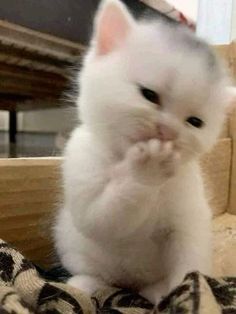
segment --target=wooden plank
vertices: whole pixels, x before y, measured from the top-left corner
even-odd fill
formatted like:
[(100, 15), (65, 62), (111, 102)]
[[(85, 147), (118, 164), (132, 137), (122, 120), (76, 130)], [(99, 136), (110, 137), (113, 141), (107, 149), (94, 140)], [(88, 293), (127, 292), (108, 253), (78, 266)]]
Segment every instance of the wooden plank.
[(229, 128), (231, 139), (232, 137), (232, 161), (231, 170), (230, 189), (229, 207), (228, 212), (236, 215), (236, 110), (234, 110), (234, 111), (230, 116), (230, 130)]
[(25, 82), (20, 80), (13, 80), (6, 77), (5, 78), (0, 80), (0, 93), (5, 93), (15, 95), (19, 95), (31, 97), (36, 97), (40, 98), (47, 97), (60, 97), (65, 90), (66, 89), (50, 86), (42, 86), (41, 84), (37, 84), (37, 82), (29, 81), (27, 85)]
[[(61, 96), (61, 98), (55, 97), (54, 98), (45, 96), (44, 98), (42, 97), (38, 98), (35, 100), (26, 100), (20, 99), (20, 95), (18, 101), (9, 100), (6, 99), (6, 96), (16, 96), (7, 94), (9, 95), (1, 94), (0, 92), (0, 110), (15, 111), (13, 110), (20, 111), (26, 111), (31, 110), (55, 108), (55, 107), (59, 108), (63, 106), (65, 106), (65, 101), (67, 106), (68, 104), (69, 106), (68, 101), (63, 100)], [(27, 96), (22, 95), (25, 97)]]
[(227, 120), (225, 124), (224, 122), (223, 128), (220, 135), (220, 138), (225, 138), (229, 137), (229, 121)]
[(16, 75), (12, 73), (3, 73), (0, 69), (0, 82), (4, 81), (4, 84), (1, 83), (1, 93), (4, 93), (4, 88), (3, 90), (2, 86), (11, 86), (17, 84), (17, 86), (22, 86), (22, 90), (26, 90), (25, 94), (27, 94), (29, 89), (32, 94), (32, 90), (41, 91), (44, 93), (45, 90), (47, 93), (51, 90), (50, 94), (53, 95), (57, 94), (61, 94), (66, 87), (66, 81), (59, 81), (55, 79), (54, 81), (45, 79), (44, 81), (39, 78), (36, 77), (38, 76), (31, 76), (16, 74)]
[(217, 53), (224, 61), (229, 70), (229, 72), (235, 82), (236, 80), (236, 43), (234, 42), (230, 43), (232, 44), (224, 45), (218, 45), (214, 46), (214, 48)]
[(73, 42), (50, 35), (41, 33), (6, 21), (0, 20), (0, 39), (3, 44), (7, 45), (11, 45), (18, 48), (23, 48), (29, 51), (34, 51), (42, 55), (46, 55), (61, 60), (66, 60), (70, 62), (76, 61), (81, 52), (83, 52), (85, 48), (84, 46), (78, 43)]
[(231, 43), (230, 58), (230, 69), (234, 79), (235, 79), (236, 82), (236, 43), (235, 41)]
[(69, 67), (75, 63), (75, 62), (76, 61), (70, 62), (66, 60), (60, 60), (47, 55), (43, 55), (36, 51), (30, 51), (23, 48), (14, 47), (13, 45), (4, 45), (4, 44), (0, 42), (0, 48), (1, 54), (9, 56), (9, 59), (17, 57), (19, 60), (24, 59), (30, 60), (33, 64), (33, 62), (37, 62), (42, 63), (46, 65), (52, 65), (59, 69), (62, 67), (65, 68)]
[(41, 83), (50, 82), (50, 84), (60, 85), (60, 86), (65, 84), (68, 80), (69, 79), (65, 77), (66, 71), (64, 71), (64, 75), (58, 74), (51, 72), (42, 71), (33, 69), (29, 69), (25, 67), (14, 65), (4, 63), (0, 63), (0, 73), (1, 75), (8, 76), (20, 79), (28, 79), (40, 82)]
[(10, 55), (6, 53), (0, 51), (0, 62), (6, 64), (15, 65), (31, 69), (39, 70), (47, 72), (56, 73), (56, 74), (65, 75), (66, 73), (65, 68), (63, 67), (61, 68), (52, 64), (43, 62), (43, 61), (38, 60), (34, 60), (24, 57), (19, 58), (17, 55)]
[(227, 61), (229, 61), (231, 52), (231, 48), (230, 44), (225, 44), (223, 45), (217, 45), (213, 46), (213, 47), (218, 54), (224, 59)]
[(204, 156), (201, 162), (202, 170), (205, 183), (206, 190), (207, 196), (209, 200), (210, 205), (213, 211), (213, 215), (216, 216), (222, 214), (228, 209), (229, 191), (230, 174), (231, 166), (231, 139), (221, 139), (214, 148), (211, 152)]
[[(48, 212), (52, 211), (52, 208), (56, 208), (55, 207), (57, 203), (56, 200), (57, 196), (55, 196), (52, 203), (52, 200), (48, 200), (43, 202), (41, 200), (39, 201), (27, 202), (15, 203), (4, 205), (0, 202), (0, 218), (6, 219), (4, 218), (8, 217), (16, 217), (18, 216), (32, 214), (37, 213), (41, 215), (47, 214)], [(53, 193), (54, 194), (58, 192), (56, 189)], [(7, 212), (6, 210), (7, 207)]]
[(52, 243), (49, 225), (52, 220), (52, 213), (55, 212), (61, 194), (60, 187), (60, 170), (61, 158), (27, 158), (25, 159), (0, 159), (0, 237), (7, 241), (20, 250), (29, 258), (35, 262), (46, 265), (50, 262), (50, 257), (52, 250)]

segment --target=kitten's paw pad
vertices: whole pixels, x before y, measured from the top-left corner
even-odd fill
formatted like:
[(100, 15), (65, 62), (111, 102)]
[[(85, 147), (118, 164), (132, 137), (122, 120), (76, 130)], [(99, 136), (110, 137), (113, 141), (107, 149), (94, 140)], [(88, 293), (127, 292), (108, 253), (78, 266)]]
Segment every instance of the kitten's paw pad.
[(162, 168), (168, 168), (166, 172), (171, 172), (173, 165), (178, 163), (179, 157), (179, 153), (176, 151), (172, 142), (162, 142), (157, 139), (152, 139), (146, 142), (140, 142), (135, 145), (129, 150), (128, 155), (129, 160), (130, 160), (136, 164), (152, 164), (154, 167), (158, 165)]
[(141, 163), (145, 163), (150, 159), (151, 155), (150, 146), (149, 147), (149, 142), (140, 142), (131, 147), (128, 153), (128, 157), (132, 162)]
[(82, 291), (91, 297), (93, 293), (94, 293), (100, 289), (105, 287), (105, 283), (101, 280), (97, 278), (84, 275), (78, 275), (71, 277), (67, 282), (67, 284)]
[(180, 153), (177, 151), (176, 150), (173, 143), (171, 142), (167, 142), (163, 144), (162, 145), (162, 150), (160, 154), (160, 165), (162, 169), (167, 176), (173, 175), (180, 161)]
[(132, 146), (128, 152), (128, 156), (130, 160), (135, 161), (141, 163), (145, 163), (153, 159), (157, 159), (162, 158), (161, 154), (160, 153), (162, 149), (162, 144), (159, 140), (155, 139), (151, 139), (151, 140), (144, 142), (139, 142)]

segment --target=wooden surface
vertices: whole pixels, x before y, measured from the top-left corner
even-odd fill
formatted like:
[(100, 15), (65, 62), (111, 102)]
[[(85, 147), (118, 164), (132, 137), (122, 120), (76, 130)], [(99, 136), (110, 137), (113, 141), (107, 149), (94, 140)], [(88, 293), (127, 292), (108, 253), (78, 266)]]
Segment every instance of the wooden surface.
[(218, 216), (226, 211), (228, 207), (229, 193), (229, 187), (231, 167), (231, 146), (232, 142), (230, 138), (224, 138), (226, 139), (221, 139), (210, 153), (204, 156), (201, 163), (207, 196), (214, 216)]
[(231, 213), (236, 215), (236, 108), (232, 114), (231, 113), (230, 120), (230, 129), (229, 127), (230, 136), (232, 139), (232, 152), (231, 171), (230, 188), (229, 207), (228, 211)]
[(51, 233), (49, 228), (52, 217), (51, 213), (54, 212), (60, 197), (59, 192), (60, 186), (59, 179), (59, 174), (60, 158), (31, 158), (29, 159), (0, 159), (0, 237), (5, 240), (11, 243), (22, 251), (29, 258), (38, 263), (43, 260), (44, 264), (48, 264), (52, 261), (53, 253), (50, 238)]
[(24, 49), (27, 52), (31, 51), (39, 54), (40, 55), (44, 55), (58, 60), (71, 62), (75, 61), (82, 51), (84, 51), (85, 47), (79, 43), (60, 38), (23, 27), (19, 25), (0, 20), (0, 41), (7, 46), (13, 46), (16, 48)]
[(80, 44), (35, 31), (4, 21), (0, 21), (0, 110), (15, 110), (42, 109), (50, 107), (57, 107), (62, 104), (61, 100), (64, 94), (71, 86), (71, 79), (74, 75), (72, 69), (76, 66), (80, 59), (80, 54), (86, 49)]
[(41, 99), (49, 97), (54, 98), (61, 96), (62, 92), (65, 88), (69, 86), (68, 79), (62, 75), (58, 75), (54, 73), (39, 71), (33, 69), (29, 69), (15, 65), (8, 65), (0, 62), (0, 92), (6, 98), (11, 96), (9, 95), (15, 95), (19, 96), (18, 100), (20, 103), (20, 96), (23, 96), (26, 98), (41, 98)]
[(231, 44), (226, 45), (222, 45), (214, 46), (215, 49), (218, 53), (224, 60), (235, 83), (236, 83), (236, 42), (232, 42)]

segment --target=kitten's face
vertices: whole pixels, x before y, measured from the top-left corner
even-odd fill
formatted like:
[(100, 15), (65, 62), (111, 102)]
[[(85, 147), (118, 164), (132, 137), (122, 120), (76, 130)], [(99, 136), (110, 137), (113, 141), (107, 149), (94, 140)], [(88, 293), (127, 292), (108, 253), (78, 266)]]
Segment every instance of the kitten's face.
[(81, 76), (81, 112), (82, 120), (116, 145), (125, 142), (129, 143), (155, 137), (165, 140), (172, 140), (187, 159), (200, 154), (211, 148), (220, 132), (225, 116), (225, 106), (226, 96), (225, 81), (213, 55), (209, 52), (208, 48), (183, 29), (177, 30), (165, 24), (135, 22), (124, 7), (116, 0), (107, 0), (101, 10), (98, 19), (94, 45), (90, 49)]

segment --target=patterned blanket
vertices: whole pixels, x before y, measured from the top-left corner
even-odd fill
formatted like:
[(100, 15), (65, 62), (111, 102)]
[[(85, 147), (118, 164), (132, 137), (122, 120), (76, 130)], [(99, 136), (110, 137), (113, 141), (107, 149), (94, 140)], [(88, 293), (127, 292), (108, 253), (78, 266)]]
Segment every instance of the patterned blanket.
[(127, 290), (123, 290), (115, 288), (108, 288), (102, 291), (98, 291), (91, 299), (77, 289), (71, 287), (63, 282), (68, 275), (66, 272), (59, 269), (55, 269), (51, 271), (44, 271), (39, 268), (26, 259), (16, 250), (0, 239), (0, 314), (61, 314), (73, 314), (77, 313), (84, 314), (109, 314), (145, 314), (149, 313), (182, 314), (219, 314), (217, 313), (231, 314), (236, 313), (236, 278), (225, 278), (215, 279), (204, 276), (199, 273), (189, 273), (181, 284), (160, 302), (158, 308), (154, 309), (152, 304), (140, 296)]

